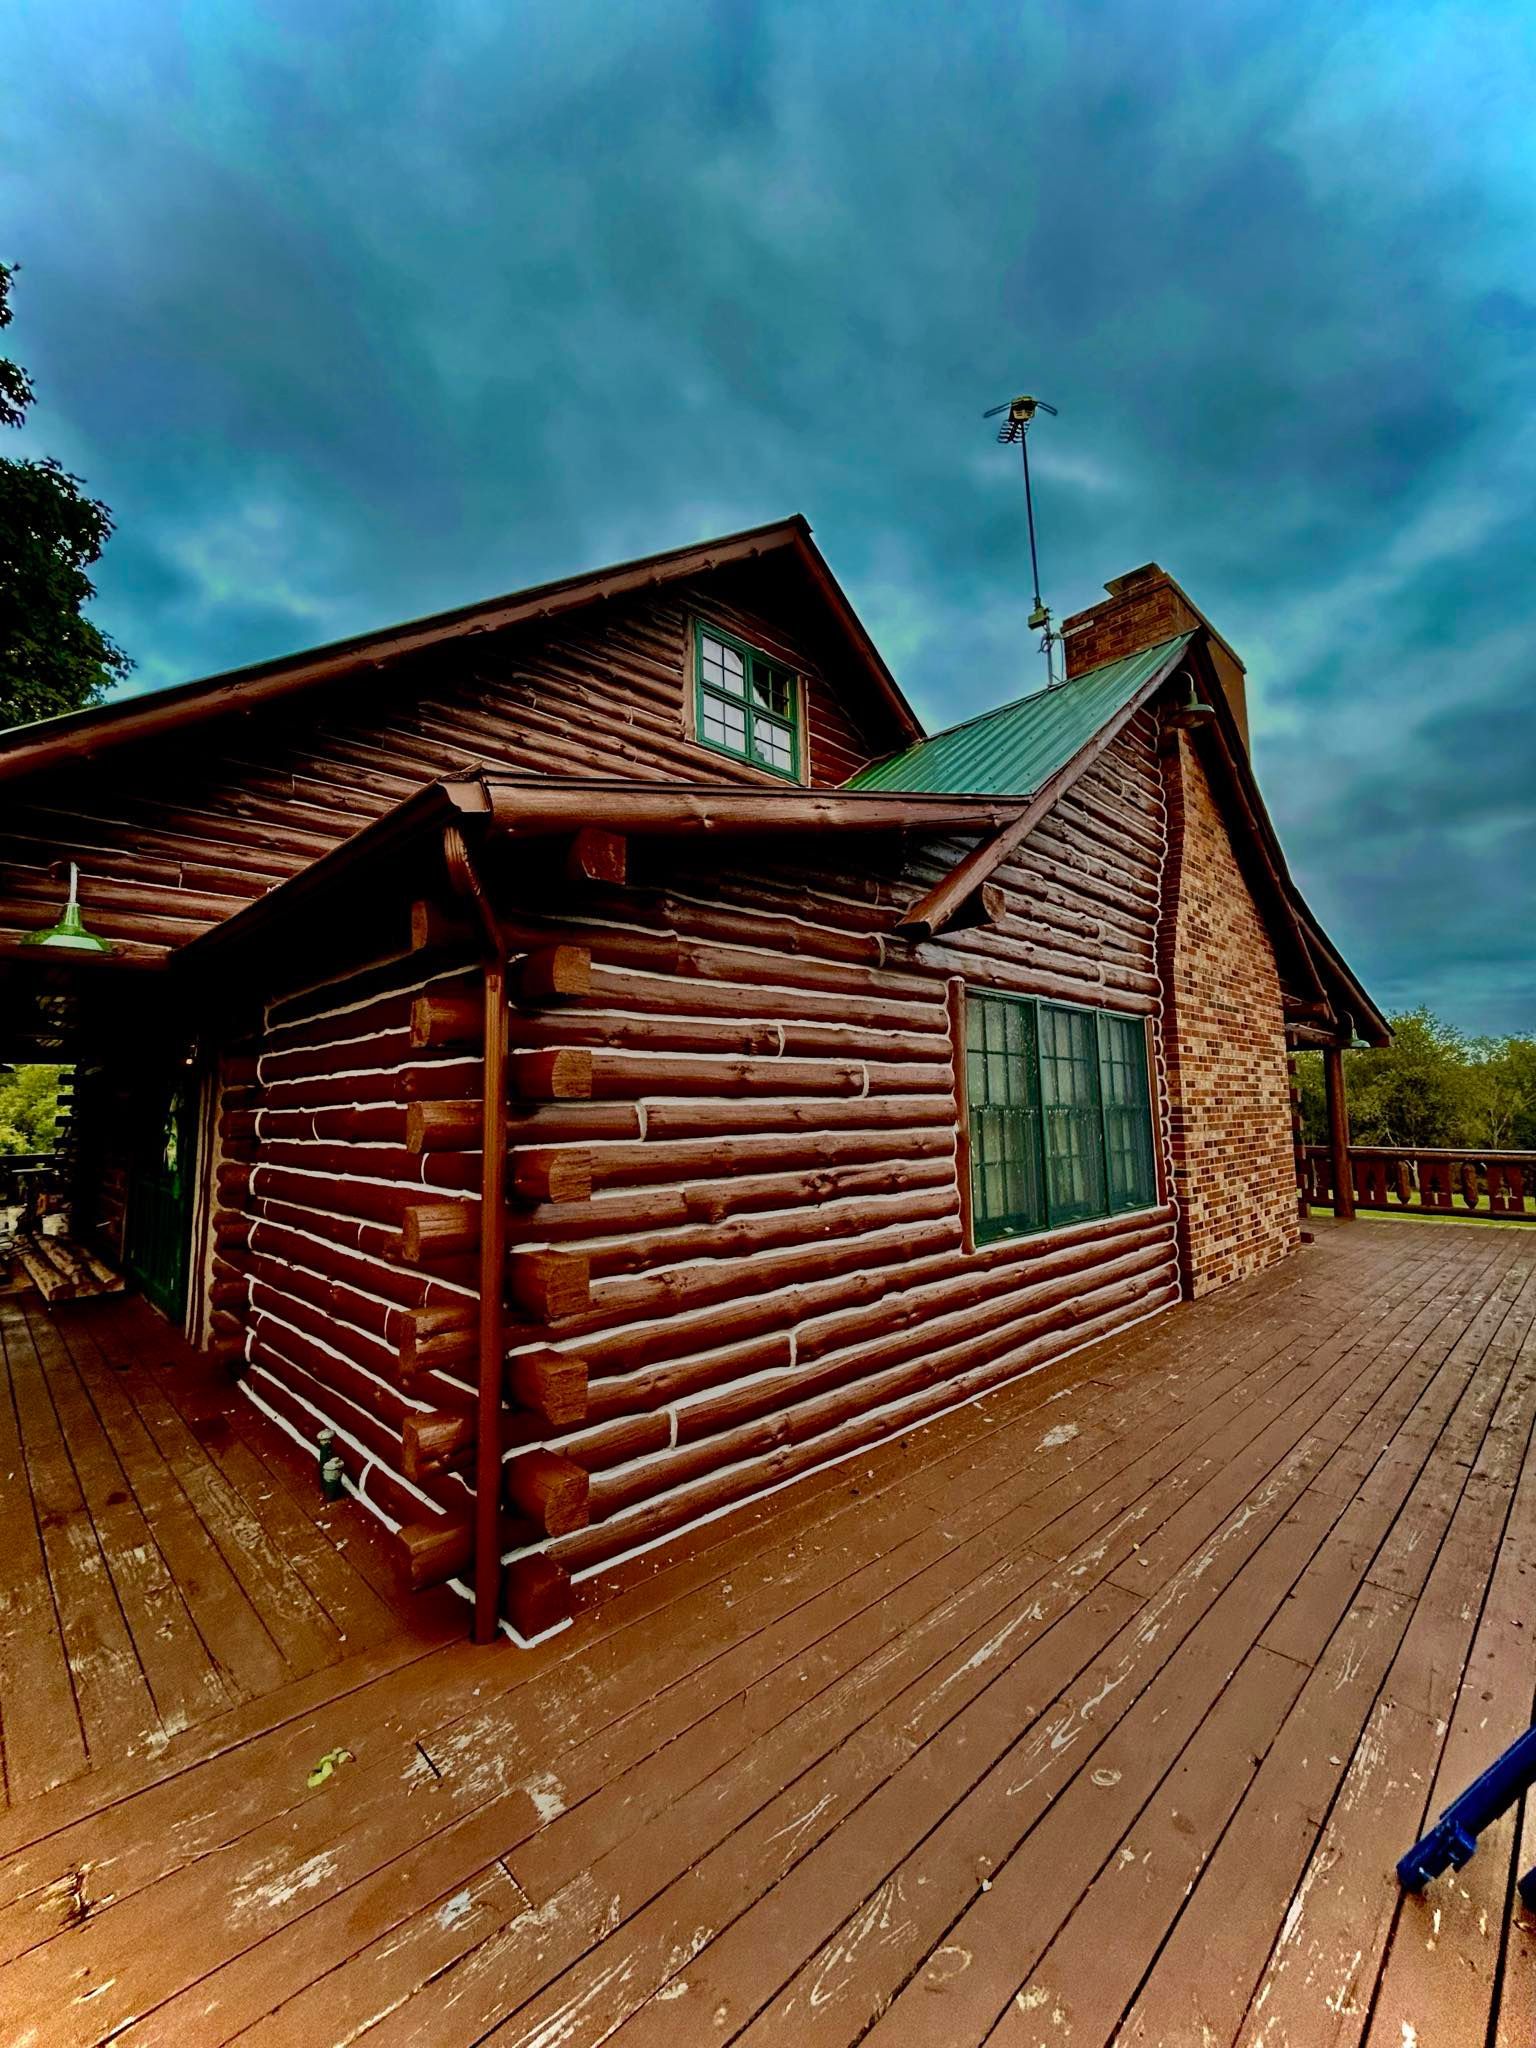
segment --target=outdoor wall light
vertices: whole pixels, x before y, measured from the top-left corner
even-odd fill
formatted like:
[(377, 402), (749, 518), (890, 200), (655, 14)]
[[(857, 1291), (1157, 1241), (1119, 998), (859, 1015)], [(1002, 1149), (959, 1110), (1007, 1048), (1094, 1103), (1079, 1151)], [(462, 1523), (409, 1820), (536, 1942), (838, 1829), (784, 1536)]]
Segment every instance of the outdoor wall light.
[(71, 861), (69, 893), (62, 917), (50, 928), (27, 935), (23, 943), (58, 950), (95, 953), (111, 953), (114, 949), (110, 942), (88, 932), (84, 925), (78, 901), (78, 866)]

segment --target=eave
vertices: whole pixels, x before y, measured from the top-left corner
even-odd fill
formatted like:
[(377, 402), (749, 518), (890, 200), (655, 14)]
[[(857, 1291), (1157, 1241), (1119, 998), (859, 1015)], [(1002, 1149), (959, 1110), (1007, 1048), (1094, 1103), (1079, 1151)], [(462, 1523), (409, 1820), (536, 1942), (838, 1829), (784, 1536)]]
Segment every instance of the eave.
[(489, 837), (530, 844), (567, 841), (587, 828), (653, 839), (799, 837), (823, 834), (993, 833), (1005, 828), (1021, 811), (1017, 800), (802, 790), (745, 790), (719, 785), (643, 785), (615, 780), (486, 775), (430, 785), (296, 875), (182, 947), (169, 961), (183, 975), (219, 974), (343, 898), (357, 877), (424, 867), (439, 845), (444, 826), (455, 825), (477, 839)]
[(71, 761), (90, 759), (128, 743), (156, 738), (235, 712), (246, 712), (311, 687), (382, 667), (471, 636), (490, 634), (518, 624), (556, 619), (572, 611), (782, 551), (792, 552), (830, 611), (862, 672), (899, 733), (907, 740), (922, 737), (922, 726), (813, 540), (807, 520), (797, 516), (683, 548), (664, 551), (163, 690), (0, 732), (0, 781), (11, 781)]

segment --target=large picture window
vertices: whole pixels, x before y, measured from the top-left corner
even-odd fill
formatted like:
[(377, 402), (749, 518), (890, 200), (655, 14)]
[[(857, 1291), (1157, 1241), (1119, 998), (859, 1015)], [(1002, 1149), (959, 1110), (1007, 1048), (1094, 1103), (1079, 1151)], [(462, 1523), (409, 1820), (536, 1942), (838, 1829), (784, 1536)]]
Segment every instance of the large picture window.
[(697, 737), (706, 745), (792, 780), (799, 780), (799, 678), (792, 670), (715, 628), (698, 621), (695, 632), (696, 706)]
[(966, 1064), (974, 1232), (978, 1242), (1152, 1206), (1156, 1198), (1151, 1109), (1147, 1081), (1145, 1027), (1141, 1018), (968, 990), (966, 998)]

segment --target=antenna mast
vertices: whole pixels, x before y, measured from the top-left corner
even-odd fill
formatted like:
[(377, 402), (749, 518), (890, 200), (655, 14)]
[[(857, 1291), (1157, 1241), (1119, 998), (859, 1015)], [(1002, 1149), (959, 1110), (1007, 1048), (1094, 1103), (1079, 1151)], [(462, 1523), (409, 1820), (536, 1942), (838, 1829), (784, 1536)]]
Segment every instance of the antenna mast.
[(1054, 651), (1060, 637), (1053, 628), (1051, 614), (1041, 595), (1035, 522), (1028, 452), (1028, 430), (1038, 411), (1057, 417), (1056, 407), (1033, 396), (1021, 395), (1007, 403), (990, 409), (983, 417), (991, 418), (1000, 413), (1008, 414), (996, 436), (1000, 444), (1017, 441), (1021, 450), (1033, 587), (1034, 605), (1027, 622), (1029, 630), (1041, 632), (1040, 648), (1046, 659), (1048, 686), (1057, 682)]

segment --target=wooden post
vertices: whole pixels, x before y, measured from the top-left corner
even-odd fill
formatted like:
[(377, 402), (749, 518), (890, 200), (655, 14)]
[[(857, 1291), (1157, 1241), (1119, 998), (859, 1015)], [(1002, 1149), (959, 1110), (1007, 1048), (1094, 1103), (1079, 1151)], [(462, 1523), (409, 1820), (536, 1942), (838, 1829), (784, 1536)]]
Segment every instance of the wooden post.
[(1342, 1049), (1331, 1044), (1323, 1049), (1323, 1058), (1332, 1170), (1334, 1187), (1333, 1204), (1335, 1217), (1340, 1220), (1355, 1220), (1355, 1208), (1352, 1167), (1349, 1150), (1349, 1126)]
[(477, 1418), (475, 1449), (474, 1594), (473, 1638), (478, 1644), (494, 1641), (500, 1626), (502, 1583), (501, 1548), (501, 1470), (506, 1264), (506, 1180), (508, 1056), (507, 953), (499, 925), (467, 843), (455, 825), (443, 833), (444, 860), (451, 883), (477, 916), (483, 943), (482, 1017), (481, 1166)]
[(503, 1390), (503, 1294), (505, 1283), (505, 1188), (507, 1117), (506, 1103), (508, 1026), (505, 959), (498, 953), (485, 962), (483, 991), (484, 1007), (483, 1118), (478, 1399), (474, 1635), (476, 1642), (493, 1641), (499, 1627), (501, 1594), (500, 1521), (500, 1419)]
[(1305, 1223), (1309, 1214), (1306, 1161), (1299, 1076), (1295, 1051), (1289, 1051), (1287, 1060), (1288, 1088), (1291, 1119), (1298, 1212), (1300, 1222)]

